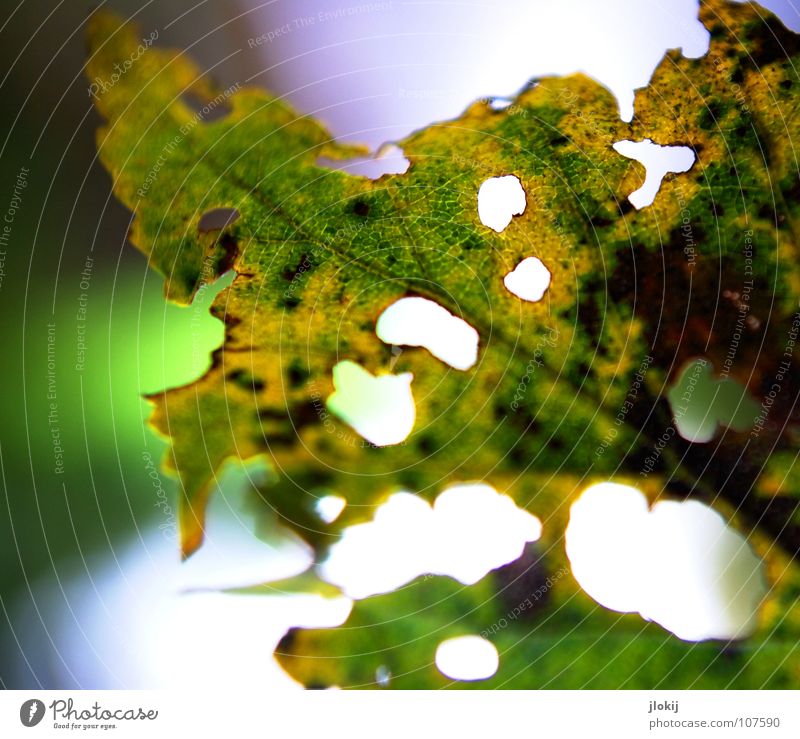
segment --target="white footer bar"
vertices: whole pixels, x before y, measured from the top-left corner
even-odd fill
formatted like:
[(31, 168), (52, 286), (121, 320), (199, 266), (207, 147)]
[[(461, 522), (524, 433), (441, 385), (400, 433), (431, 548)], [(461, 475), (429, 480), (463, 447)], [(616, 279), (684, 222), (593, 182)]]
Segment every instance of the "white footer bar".
[(436, 692), (364, 691), (301, 691), (294, 693), (236, 692), (85, 691), (7, 691), (0, 693), (0, 737), (37, 737), (85, 735), (171, 737), (220, 735), (227, 739), (263, 736), (320, 739), (332, 731), (335, 736), (376, 739), (436, 737), (501, 737), (576, 736), (617, 739), (675, 736), (800, 738), (800, 695), (792, 691), (665, 692), (661, 691), (444, 691)]

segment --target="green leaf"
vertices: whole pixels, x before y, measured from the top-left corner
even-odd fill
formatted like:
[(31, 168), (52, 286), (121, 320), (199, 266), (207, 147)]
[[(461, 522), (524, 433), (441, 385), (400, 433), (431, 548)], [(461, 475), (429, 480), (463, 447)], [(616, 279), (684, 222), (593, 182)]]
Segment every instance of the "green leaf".
[[(758, 6), (702, 1), (701, 18), (712, 34), (709, 54), (692, 61), (671, 51), (636, 99), (634, 121), (623, 123), (610, 92), (583, 75), (535, 80), (504, 111), (477, 101), (456, 120), (429, 126), (398, 143), (411, 163), (408, 172), (371, 181), (317, 165), (319, 156), (342, 160), (359, 150), (335, 143), (322, 126), (261, 89), (217, 90), (183, 53), (142, 47), (141, 32), (112, 15), (97, 12), (90, 23), (88, 77), (110, 81), (95, 101), (107, 124), (98, 132), (99, 151), (120, 200), (136, 214), (130, 239), (165, 277), (167, 296), (182, 303), (230, 268), (237, 274), (211, 308), (226, 324), (225, 340), (206, 375), (194, 384), (153, 396), (155, 426), (172, 441), (167, 464), (180, 478), (182, 549), (188, 557), (202, 542), (205, 509), (216, 471), (229, 457), (265, 455), (278, 478), (261, 489), (262, 501), (322, 554), (345, 526), (367, 519), (387, 494), (404, 488), (431, 499), (449, 483), (476, 480), (491, 484), (544, 521), (548, 573), (566, 567), (561, 540), (572, 500), (593, 481), (637, 483), (650, 498), (693, 496), (715, 506), (753, 538), (770, 567), (771, 607), (757, 640), (740, 649), (764, 656), (797, 634), (797, 572), (792, 558), (800, 549), (796, 488), (785, 485), (797, 448), (799, 375), (794, 354), (800, 287), (800, 184), (793, 145), (799, 127), (798, 38)], [(558, 616), (497, 637), (520, 652), (495, 678), (496, 684), (605, 687), (722, 682), (714, 646), (688, 647), (636, 618), (600, 612), (566, 574), (571, 605)], [(499, 611), (487, 584), (462, 589), (438, 579), (357, 604), (349, 626), (299, 637), (288, 666), (310, 682), (369, 684), (374, 661), (345, 660), (318, 676), (301, 658), (332, 645), (359, 654), (353, 625), (378, 623), (388, 644), (419, 644), (391, 670), (426, 685), (442, 684), (430, 666), (430, 633), (449, 633), (448, 599), (482, 619), (463, 621), (473, 630)], [(326, 406), (338, 362), (355, 362), (373, 375), (412, 373), (415, 427), (404, 443), (375, 448)], [(684, 367), (700, 356), (709, 361), (716, 378), (746, 387), (758, 416), (721, 427), (707, 445), (675, 437), (651, 464), (651, 451), (673, 421), (668, 394)], [(412, 295), (434, 301), (478, 330), (478, 362), (466, 371), (455, 370), (423, 348), (405, 347), (399, 355), (374, 334), (378, 317), (398, 299)], [(645, 180), (642, 165), (615, 152), (614, 142), (645, 141), (691, 148), (697, 160), (688, 172), (666, 176), (653, 204), (637, 212), (627, 199)], [(488, 177), (516, 175), (526, 193), (527, 207), (499, 234), (479, 221), (476, 193)], [(502, 278), (527, 257), (539, 257), (551, 274), (550, 286), (540, 302), (524, 302), (505, 288)], [(771, 677), (747, 658), (735, 685), (782, 684), (799, 673), (793, 651)], [(349, 505), (332, 525), (320, 522), (313, 505), (328, 490), (345, 497)], [(561, 670), (588, 652), (592, 661), (566, 678)], [(542, 661), (541, 674), (525, 673), (526, 649)], [(620, 643), (627, 658), (598, 669)], [(650, 667), (630, 672), (654, 648)], [(406, 613), (384, 624), (387, 608)], [(424, 617), (413, 610), (415, 601), (427, 604)], [(205, 105), (197, 114), (188, 93)]]
[[(469, 588), (448, 578), (421, 578), (395, 592), (358, 601), (346, 625), (331, 629), (291, 629), (275, 650), (281, 666), (308, 687), (379, 688), (378, 675), (391, 675), (390, 687), (398, 689), (480, 688), (549, 689), (646, 689), (797, 688), (800, 645), (796, 638), (771, 635), (731, 644), (708, 642), (688, 644), (636, 616), (619, 614), (588, 604), (557, 578), (550, 598), (535, 599), (539, 586), (509, 607), (494, 575)], [(453, 681), (442, 674), (434, 664), (437, 646), (445, 639), (471, 634), (483, 635), (495, 645), (500, 656), (498, 671), (490, 679), (472, 682)]]
[(325, 598), (335, 598), (343, 596), (341, 591), (336, 587), (318, 578), (313, 571), (309, 570), (298, 575), (252, 586), (233, 588), (223, 591), (228, 593), (242, 595), (273, 595), (315, 594)]

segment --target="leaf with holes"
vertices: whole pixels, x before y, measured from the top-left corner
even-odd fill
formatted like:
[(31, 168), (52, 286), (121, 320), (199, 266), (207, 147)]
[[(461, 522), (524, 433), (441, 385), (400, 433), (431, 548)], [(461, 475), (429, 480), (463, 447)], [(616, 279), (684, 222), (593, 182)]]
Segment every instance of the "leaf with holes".
[[(769, 675), (762, 662), (798, 634), (796, 554), (800, 548), (796, 462), (800, 380), (795, 357), (800, 291), (800, 188), (794, 142), (800, 123), (799, 39), (759, 6), (702, 1), (701, 19), (710, 32), (710, 51), (694, 61), (671, 51), (636, 99), (634, 120), (622, 122), (612, 95), (584, 75), (534, 80), (507, 108), (476, 102), (458, 119), (430, 126), (398, 143), (410, 163), (407, 173), (371, 180), (321, 166), (363, 152), (333, 141), (321, 124), (257, 88), (216, 89), (184, 54), (153, 47), (143, 50), (137, 29), (108, 14), (94, 14), (89, 29), (89, 78), (112, 79), (114, 65), (135, 58), (95, 99), (106, 125), (98, 132), (98, 147), (119, 199), (136, 214), (130, 238), (165, 278), (168, 298), (184, 303), (221, 274), (234, 269), (235, 279), (217, 298), (211, 311), (225, 322), (226, 335), (209, 371), (198, 382), (153, 396), (153, 424), (172, 441), (167, 463), (180, 480), (181, 547), (187, 557), (202, 544), (205, 506), (218, 468), (230, 457), (264, 456), (276, 474), (259, 492), (262, 502), (323, 555), (345, 527), (369, 519), (376, 504), (401, 488), (431, 499), (451, 482), (486, 481), (541, 518), (544, 574), (567, 568), (562, 541), (570, 505), (590, 483), (608, 480), (637, 483), (650, 499), (693, 497), (719, 509), (767, 559), (771, 592), (756, 639), (743, 648), (689, 647), (651, 626), (641, 631), (640, 618), (600, 612), (569, 574), (562, 577), (562, 592), (526, 622), (502, 631), (500, 685), (665, 685), (669, 665), (679, 661), (675, 685), (725, 683), (707, 660), (735, 660), (736, 685), (785, 684), (800, 674), (795, 650)], [(351, 623), (372, 625), (386, 649), (482, 625), (501, 612), (502, 595), (487, 580), (467, 589), (437, 578), (408, 590), (357, 603)], [(686, 398), (672, 390), (698, 357), (708, 361), (710, 386), (734, 384), (752, 419), (707, 424), (711, 440), (691, 441), (675, 431)], [(359, 653), (358, 629), (296, 635), (284, 661), (308, 682), (366, 685), (374, 666), (369, 655), (310, 668), (296, 655), (330, 648)], [(428, 646), (396, 659), (405, 684), (435, 685)], [(330, 491), (347, 499), (343, 514), (328, 524), (317, 515), (315, 501)], [(399, 412), (403, 420), (389, 436), (379, 434), (382, 413)], [(577, 674), (569, 670), (584, 645), (594, 657)], [(402, 299), (417, 312), (409, 324), (394, 320)], [(644, 658), (645, 643), (658, 656), (650, 667), (631, 672)], [(532, 654), (541, 671), (521, 669)], [(440, 345), (442, 328), (456, 347)], [(656, 158), (644, 171), (645, 150)], [(615, 649), (628, 655), (609, 663)]]

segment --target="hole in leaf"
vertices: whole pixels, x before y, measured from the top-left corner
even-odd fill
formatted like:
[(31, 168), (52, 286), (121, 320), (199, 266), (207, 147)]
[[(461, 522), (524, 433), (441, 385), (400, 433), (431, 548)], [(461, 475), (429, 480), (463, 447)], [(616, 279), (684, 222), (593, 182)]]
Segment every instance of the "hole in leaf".
[[(185, 587), (205, 587), (228, 588), (292, 576), (307, 569), (312, 560), (311, 549), (297, 535), (279, 524), (271, 510), (259, 505), (255, 491), (275, 481), (276, 475), (268, 460), (262, 455), (245, 459), (230, 459), (223, 464), (214, 480), (215, 488), (207, 510), (203, 545), (182, 566), (182, 579)], [(274, 557), (276, 547), (286, 551), (286, 559)], [(162, 503), (161, 512), (167, 512)]]
[(394, 144), (388, 144), (379, 148), (374, 155), (363, 157), (355, 157), (342, 160), (325, 157), (319, 157), (316, 162), (317, 166), (335, 170), (344, 171), (349, 174), (362, 176), (375, 180), (387, 174), (404, 174), (410, 165), (409, 160), (405, 157), (402, 149)]
[(510, 223), (514, 215), (520, 215), (524, 212), (526, 205), (526, 199), (525, 192), (518, 178), (512, 174), (498, 177), (492, 177), (483, 182), (478, 193), (478, 214), (482, 224), (498, 232), (502, 232)]
[(681, 372), (675, 384), (668, 392), (668, 399), (677, 430), (684, 439), (697, 443), (706, 443), (715, 436), (718, 426), (722, 425), (736, 431), (746, 431), (752, 427), (760, 410), (759, 406), (738, 382), (728, 377), (717, 379), (713, 378), (711, 363), (701, 357), (688, 363)]
[(222, 207), (210, 210), (203, 213), (198, 222), (198, 230), (202, 233), (206, 233), (223, 229), (230, 225), (240, 218), (240, 212), (234, 208)]
[[(193, 382), (202, 376), (212, 364), (213, 352), (221, 346), (224, 340), (225, 328), (222, 320), (211, 313), (210, 309), (218, 295), (232, 283), (236, 275), (231, 270), (211, 282), (201, 282), (189, 307), (170, 302), (164, 302), (140, 318), (149, 330), (133, 330), (131, 335), (139, 337), (138, 356), (147, 359), (139, 364), (139, 388), (145, 394), (157, 393), (171, 387), (177, 387)], [(161, 287), (158, 296), (153, 300), (160, 299)]]
[(687, 641), (743, 638), (755, 630), (758, 608), (766, 592), (762, 563), (739, 533), (728, 526), (719, 514), (698, 501), (660, 501), (649, 510), (645, 496), (635, 488), (612, 483), (601, 483), (588, 488), (572, 506), (566, 534), (566, 550), (575, 578), (588, 595), (605, 607), (622, 612), (637, 612)]
[(329, 410), (351, 426), (365, 439), (376, 446), (388, 446), (403, 442), (413, 428), (415, 417), (415, 406), (411, 390), (412, 374), (374, 376), (355, 362), (347, 360), (338, 363), (333, 369), (333, 380), (335, 392), (328, 397), (326, 404)]
[(645, 180), (641, 187), (629, 195), (628, 200), (636, 209), (640, 209), (653, 203), (661, 185), (662, 180), (667, 173), (682, 173), (688, 171), (695, 162), (695, 153), (687, 146), (662, 146), (654, 143), (649, 138), (639, 142), (625, 140), (614, 143), (613, 148), (619, 153), (627, 158), (636, 160), (646, 167), (646, 175)]
[(440, 672), (451, 679), (470, 681), (488, 679), (495, 674), (499, 665), (499, 656), (496, 648), (491, 642), (477, 635), (467, 635), (448, 639), (440, 643), (437, 648), (435, 658), (436, 665)]
[(400, 299), (387, 308), (379, 317), (376, 327), (376, 335), (387, 344), (423, 347), (436, 357), (456, 369), (466, 370), (473, 366), (477, 360), (478, 345), (479, 337), (477, 331), (464, 320), (455, 316), (436, 302), (420, 297), (409, 297)]
[(327, 524), (333, 523), (340, 515), (346, 506), (346, 500), (342, 497), (335, 495), (325, 495), (317, 500), (315, 506), (317, 513), (322, 521)]
[(496, 97), (489, 99), (488, 104), (491, 109), (495, 111), (499, 111), (503, 110), (507, 108), (511, 105), (513, 101), (511, 99), (499, 97)]
[(477, 582), (490, 571), (519, 558), (527, 542), (538, 540), (541, 534), (541, 523), (536, 517), (516, 506), (511, 498), (484, 484), (467, 484), (450, 487), (438, 496), (433, 505), (412, 493), (395, 493), (376, 510), (373, 521), (348, 527), (339, 542), (334, 545), (322, 569), (325, 578), (341, 587), (350, 597), (361, 598), (393, 590), (424, 574), (447, 575), (469, 585)]
[(535, 302), (540, 301), (550, 284), (551, 274), (539, 258), (529, 257), (520, 262), (515, 269), (504, 277), (504, 285), (510, 292), (525, 301)]
[(376, 670), (375, 677), (375, 681), (378, 686), (382, 688), (387, 688), (390, 686), (392, 674), (388, 667), (381, 665)]

